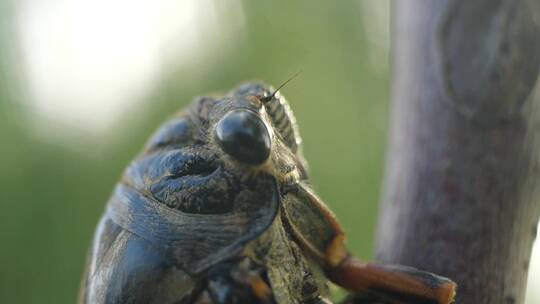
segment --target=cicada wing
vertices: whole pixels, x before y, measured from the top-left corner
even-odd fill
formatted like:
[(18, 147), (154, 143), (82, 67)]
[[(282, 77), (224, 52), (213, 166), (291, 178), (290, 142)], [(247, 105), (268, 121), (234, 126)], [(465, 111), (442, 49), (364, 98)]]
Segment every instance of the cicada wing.
[(279, 209), (280, 201), (279, 190), (276, 181), (270, 177), (260, 177), (257, 192), (245, 190), (238, 195), (235, 202), (235, 208), (230, 212), (222, 214), (201, 214), (185, 213), (168, 207), (148, 197), (129, 187), (122, 185), (118, 186), (113, 197), (109, 203), (107, 213), (115, 224), (151, 243), (167, 247), (179, 266), (194, 274), (200, 273), (210, 266), (239, 253), (247, 243), (262, 234), (273, 222)]
[(261, 181), (260, 193), (249, 193), (242, 196), (250, 202), (251, 208), (240, 210), (227, 214), (187, 214), (169, 208), (124, 185), (119, 185), (108, 204), (107, 210), (96, 231), (88, 265), (87, 275), (81, 297), (81, 303), (175, 303), (190, 294), (196, 283), (197, 274), (226, 259), (234, 256), (243, 250), (245, 244), (263, 233), (274, 220), (280, 205), (278, 188), (275, 180), (268, 178)]
[(91, 252), (85, 282), (85, 286), (80, 297), (80, 303), (175, 303), (189, 296), (195, 285), (194, 279), (176, 265), (165, 247), (155, 245), (115, 224), (109, 217), (105, 215), (98, 226)]
[(94, 275), (102, 260), (108, 251), (113, 245), (119, 233), (122, 229), (113, 223), (104, 215), (100, 220), (94, 234), (94, 238), (88, 251), (88, 256), (87, 254), (85, 269), (79, 293), (79, 303), (88, 303), (90, 293), (94, 293), (93, 288), (95, 288)]

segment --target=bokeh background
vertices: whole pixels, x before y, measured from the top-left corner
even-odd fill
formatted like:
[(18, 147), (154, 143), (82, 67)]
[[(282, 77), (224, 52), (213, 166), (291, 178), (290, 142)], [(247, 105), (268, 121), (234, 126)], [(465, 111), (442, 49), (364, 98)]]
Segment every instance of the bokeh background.
[[(74, 303), (87, 249), (96, 223), (119, 175), (155, 128), (171, 114), (187, 105), (194, 96), (210, 92), (225, 92), (244, 80), (261, 79), (276, 86), (301, 69), (303, 73), (282, 91), (291, 103), (301, 127), (305, 154), (311, 166), (313, 183), (320, 194), (336, 213), (347, 231), (351, 250), (362, 257), (371, 258), (386, 139), (389, 81), (389, 4), (387, 0), (341, 1), (246, 1), (237, 0), (219, 1), (201, 0), (183, 1), (93, 0), (0, 0), (0, 303)], [(531, 271), (528, 304), (540, 303), (540, 250), (536, 250)]]

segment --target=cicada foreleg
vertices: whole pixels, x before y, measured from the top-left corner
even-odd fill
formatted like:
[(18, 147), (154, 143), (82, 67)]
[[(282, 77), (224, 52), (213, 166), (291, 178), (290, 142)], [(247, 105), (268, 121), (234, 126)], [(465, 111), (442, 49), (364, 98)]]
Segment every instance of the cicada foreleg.
[[(354, 293), (363, 294), (369, 294), (382, 297), (380, 299), (387, 299), (385, 303), (446, 304), (453, 303), (456, 289), (456, 284), (452, 281), (446, 278), (410, 267), (398, 265), (371, 263), (364, 263), (351, 256), (349, 256), (338, 266), (328, 271), (329, 278), (338, 285)], [(347, 303), (370, 303), (358, 301), (350, 301)]]

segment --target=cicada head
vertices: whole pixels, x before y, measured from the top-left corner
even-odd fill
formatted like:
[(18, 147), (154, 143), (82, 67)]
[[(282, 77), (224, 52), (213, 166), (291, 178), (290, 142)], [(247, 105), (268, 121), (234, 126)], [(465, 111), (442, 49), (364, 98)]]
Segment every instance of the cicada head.
[(224, 98), (215, 100), (204, 105), (205, 109), (196, 111), (207, 116), (202, 118), (208, 121), (208, 143), (220, 156), (227, 169), (243, 179), (264, 173), (274, 177), (281, 184), (291, 184), (307, 178), (304, 160), (299, 150), (299, 146), (301, 142), (295, 119), (286, 100), (279, 95), (273, 93), (273, 88), (257, 83), (248, 83), (241, 86)]

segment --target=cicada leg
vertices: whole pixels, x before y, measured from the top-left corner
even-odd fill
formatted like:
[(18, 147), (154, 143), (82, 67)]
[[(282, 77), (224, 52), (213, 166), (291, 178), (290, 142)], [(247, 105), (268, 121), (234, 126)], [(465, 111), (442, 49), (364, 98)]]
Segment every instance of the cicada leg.
[[(382, 303), (404, 303), (427, 304), (449, 304), (453, 302), (456, 288), (456, 284), (450, 280), (431, 273), (418, 270), (414, 268), (398, 265), (393, 265), (373, 263), (362, 263), (350, 255), (338, 266), (330, 270), (328, 274), (331, 280), (338, 285), (354, 293), (363, 293), (379, 295), (390, 300)], [(347, 303), (370, 303), (357, 301)]]
[[(345, 245), (345, 235), (336, 218), (323, 201), (304, 183), (300, 183), (288, 190), (288, 194), (296, 196), (296, 200), (290, 202), (285, 198), (283, 205), (284, 218), (288, 228), (294, 238), (300, 245), (304, 249), (323, 265), (330, 279), (338, 285), (355, 293), (383, 295), (392, 300), (381, 303), (447, 304), (452, 303), (455, 294), (456, 284), (450, 280), (431, 273), (404, 266), (372, 263), (362, 263), (349, 254)], [(370, 302), (363, 301), (358, 303), (366, 304)]]

